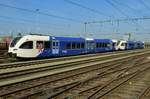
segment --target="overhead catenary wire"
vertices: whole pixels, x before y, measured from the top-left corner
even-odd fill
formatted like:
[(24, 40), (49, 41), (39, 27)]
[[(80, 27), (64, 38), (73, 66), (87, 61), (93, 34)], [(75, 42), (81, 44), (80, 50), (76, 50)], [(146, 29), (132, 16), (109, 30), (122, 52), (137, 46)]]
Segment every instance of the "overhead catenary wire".
[(123, 21), (121, 22), (126, 21), (131, 21), (144, 20), (150, 20), (150, 16), (148, 17), (149, 16), (145, 17), (141, 17), (129, 18), (120, 19), (108, 20), (96, 21), (86, 22), (87, 24), (94, 23), (105, 23), (116, 22), (120, 21), (119, 22)]
[[(20, 32), (24, 34), (35, 33), (37, 33), (33, 30), (35, 29), (33, 28), (29, 25), (28, 27), (24, 28), (25, 23), (23, 22), (12, 22), (7, 20), (7, 21), (2, 20), (0, 23), (1, 24), (9, 24), (6, 26), (10, 25), (11, 29), (11, 31), (9, 32), (7, 30), (7, 34), (8, 33), (12, 32), (12, 33), (17, 35), (18, 32)], [(51, 26), (46, 25), (46, 26), (43, 27), (41, 31), (42, 31), (43, 31), (39, 33), (41, 34), (45, 33), (49, 35), (50, 34), (51, 35), (55, 35), (55, 37), (58, 33), (59, 35), (57, 36), (63, 35), (61, 36), (66, 36), (61, 34), (64, 33), (66, 33), (66, 30), (69, 30), (66, 28), (57, 27), (53, 26), (52, 27), (53, 28), (50, 28)], [(16, 30), (14, 29), (12, 25), (15, 23), (16, 25), (16, 23), (21, 24), (20, 27), (21, 25), (21, 30), (20, 28)], [(54, 30), (56, 30), (57, 28), (57, 32), (54, 32)], [(44, 31), (43, 30), (45, 30), (46, 28), (47, 32)], [(3, 31), (3, 29), (0, 30)]]
[(121, 2), (117, 0), (114, 0), (112, 1), (119, 5), (123, 6), (128, 9), (130, 9), (133, 13), (140, 14), (142, 13), (139, 13), (139, 11), (135, 9), (134, 8), (129, 6), (128, 4), (122, 3)]
[[(29, 29), (29, 27), (33, 29), (31, 30), (35, 29), (29, 25), (26, 26), (28, 27), (25, 27), (23, 26), (27, 24), (24, 22), (30, 23), (28, 24), (34, 25), (31, 23), (35, 22), (31, 20), (31, 22), (28, 21), (30, 20), (22, 21), (17, 20), (19, 21), (7, 20), (0, 20), (0, 24), (8, 24), (12, 27), (14, 27), (9, 24), (15, 24), (13, 23), (17, 24), (21, 24), (18, 26), (20, 26), (26, 29)], [(62, 27), (60, 27), (52, 25), (40, 24), (39, 23), (40, 27), (42, 25), (43, 26), (44, 25), (44, 27), (41, 28), (46, 28), (48, 30), (52, 30), (55, 29), (53, 30), (57, 29), (62, 31), (63, 30), (68, 30), (68, 29), (67, 25), (66, 28)], [(9, 18), (7, 17), (1, 16), (0, 17), (0, 18), (7, 19)], [(10, 17), (9, 17), (10, 19), (14, 19)], [(50, 27), (51, 27), (51, 28), (50, 29)]]
[(123, 11), (116, 6), (115, 5), (114, 3), (109, 0), (105, 0), (106, 2), (114, 8), (123, 15), (127, 17), (128, 17)]
[[(107, 0), (105, 1), (113, 7), (119, 12), (127, 18), (129, 18), (128, 14), (127, 16), (126, 14), (127, 13), (125, 13), (120, 9), (112, 2), (109, 0)], [(141, 26), (137, 23), (133, 21), (135, 20), (132, 20), (135, 25), (138, 26), (143, 27)], [(112, 0), (112, 1), (113, 1), (114, 0)]]
[(71, 0), (63, 0), (68, 3), (79, 7), (85, 9), (94, 13), (96, 13), (103, 16), (111, 18), (110, 17), (112, 16), (105, 14), (107, 13), (101, 12), (99, 11), (89, 7), (83, 5), (78, 3)]
[[(4, 16), (0, 15), (0, 18), (11, 20), (13, 21), (14, 19), (17, 20), (22, 21), (23, 24), (23, 22), (27, 23), (31, 23), (36, 22), (35, 20), (31, 20), (22, 18), (16, 18), (9, 16)], [(57, 26), (58, 27), (66, 27), (71, 25), (64, 25), (66, 24), (60, 25), (57, 24), (46, 22), (39, 21), (37, 22), (43, 25), (48, 25), (48, 24)]]
[[(137, 24), (136, 21), (143, 20), (150, 20), (150, 16), (146, 16), (148, 17), (142, 17), (128, 18), (120, 19), (108, 20), (94, 21), (90, 21), (85, 23), (88, 24), (92, 24), (92, 23), (96, 24), (97, 22), (97, 24), (110, 23), (111, 22), (112, 23), (117, 22), (118, 26), (119, 25), (118, 22), (124, 22), (131, 21), (136, 23), (134, 24), (138, 26), (138, 22)], [(136, 28), (137, 28), (137, 27), (136, 26)], [(136, 30), (137, 32), (137, 29)]]
[(141, 4), (149, 11), (150, 11), (150, 7), (148, 6), (147, 5), (143, 0), (138, 0), (140, 3)]
[[(74, 19), (61, 16), (56, 15), (43, 12), (39, 11), (38, 10), (38, 14), (51, 17), (58, 19), (70, 21), (77, 22), (81, 22), (83, 21), (79, 20)], [(29, 12), (37, 14), (37, 9), (34, 10), (22, 8), (9, 5), (3, 4), (0, 3), (0, 6), (9, 8), (14, 9), (16, 9), (22, 11)]]

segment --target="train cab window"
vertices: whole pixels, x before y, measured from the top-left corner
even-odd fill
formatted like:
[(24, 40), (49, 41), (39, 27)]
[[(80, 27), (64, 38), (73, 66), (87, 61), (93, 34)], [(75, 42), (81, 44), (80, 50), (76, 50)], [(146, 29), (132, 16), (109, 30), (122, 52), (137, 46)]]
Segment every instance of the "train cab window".
[(81, 43), (81, 48), (85, 48), (85, 44), (83, 43)]
[(14, 47), (16, 44), (21, 38), (22, 37), (17, 37), (13, 39), (10, 45), (10, 47)]
[(51, 42), (49, 41), (45, 41), (44, 44), (44, 48), (49, 49), (47, 48), (51, 48)]
[(117, 45), (119, 45), (121, 41), (119, 41), (118, 40)]
[(125, 46), (125, 43), (122, 43), (121, 46)]
[(111, 44), (114, 46), (112, 47), (116, 46), (116, 43)]
[(44, 42), (42, 41), (37, 41), (36, 43), (36, 47), (37, 49), (41, 49), (44, 48)]
[(71, 49), (71, 43), (67, 43), (66, 49)]
[(22, 49), (33, 49), (33, 41), (26, 41), (28, 42), (24, 42), (20, 47)]

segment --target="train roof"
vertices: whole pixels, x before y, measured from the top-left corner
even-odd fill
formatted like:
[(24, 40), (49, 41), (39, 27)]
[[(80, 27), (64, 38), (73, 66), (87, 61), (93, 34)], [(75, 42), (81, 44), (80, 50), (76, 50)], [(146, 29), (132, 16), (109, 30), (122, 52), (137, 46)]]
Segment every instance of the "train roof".
[(45, 36), (37, 35), (28, 35), (20, 37), (23, 39), (30, 40), (42, 40), (40, 41), (44, 40), (48, 41), (49, 40), (49, 36)]
[(112, 40), (110, 39), (95, 39), (95, 42), (112, 42)]
[(119, 41), (115, 39), (114, 39), (110, 39), (114, 42)]
[(52, 41), (53, 40), (66, 41), (70, 41), (83, 42), (85, 41), (85, 39), (80, 37), (79, 38), (75, 37), (51, 37)]
[(94, 39), (92, 38), (85, 38), (85, 40), (90, 41), (94, 41)]
[(130, 43), (136, 43), (136, 41), (130, 41), (132, 40), (126, 42)]

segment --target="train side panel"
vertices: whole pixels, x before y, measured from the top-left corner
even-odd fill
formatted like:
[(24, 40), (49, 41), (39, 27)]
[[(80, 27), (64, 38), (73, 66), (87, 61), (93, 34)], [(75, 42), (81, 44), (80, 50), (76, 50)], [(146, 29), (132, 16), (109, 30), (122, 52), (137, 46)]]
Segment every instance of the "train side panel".
[(61, 56), (72, 55), (76, 55), (80, 54), (85, 53), (85, 47), (84, 49), (85, 45), (85, 40), (82, 38), (65, 37), (52, 37), (52, 41), (53, 43), (52, 47), (53, 45), (52, 50), (53, 50), (52, 53), (54, 56)]
[(104, 52), (113, 51), (112, 40), (108, 39), (95, 39), (96, 46), (95, 51), (96, 52)]

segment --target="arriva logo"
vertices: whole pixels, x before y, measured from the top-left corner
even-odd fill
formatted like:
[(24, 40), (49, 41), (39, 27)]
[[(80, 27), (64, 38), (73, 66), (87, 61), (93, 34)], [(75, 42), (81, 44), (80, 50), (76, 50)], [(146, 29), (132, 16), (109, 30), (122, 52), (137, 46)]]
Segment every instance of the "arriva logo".
[(67, 51), (66, 50), (62, 50), (62, 53), (67, 53)]

